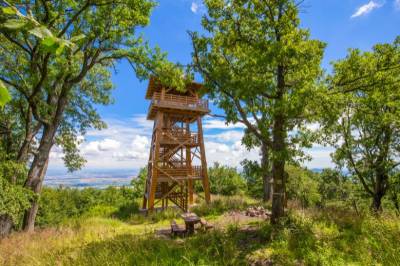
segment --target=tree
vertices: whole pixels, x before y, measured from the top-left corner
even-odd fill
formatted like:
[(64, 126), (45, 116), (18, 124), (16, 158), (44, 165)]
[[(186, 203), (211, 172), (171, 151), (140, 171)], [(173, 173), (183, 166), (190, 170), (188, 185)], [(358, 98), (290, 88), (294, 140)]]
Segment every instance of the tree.
[[(162, 82), (183, 89), (185, 80), (181, 78), (183, 73), (179, 68), (165, 60), (165, 55), (157, 49), (150, 49), (140, 36), (135, 35), (136, 29), (148, 25), (150, 13), (155, 3), (149, 0), (88, 0), (82, 1), (64, 0), (62, 1), (8, 1), (4, 6), (16, 8), (21, 14), (26, 14), (41, 26), (37, 27), (32, 24), (18, 21), (18, 14), (2, 10), (0, 20), (0, 58), (2, 63), (0, 67), (0, 79), (8, 88), (13, 99), (6, 107), (5, 116), (13, 116), (18, 109), (16, 123), (9, 123), (11, 132), (20, 132), (20, 138), (16, 140), (13, 160), (29, 163), (29, 170), (24, 186), (39, 195), (48, 163), (50, 151), (55, 143), (63, 148), (65, 165), (71, 170), (79, 169), (86, 161), (79, 155), (78, 144), (78, 136), (84, 134), (88, 128), (100, 129), (105, 127), (98, 114), (94, 105), (111, 103), (110, 93), (113, 86), (110, 80), (110, 70), (117, 60), (127, 59), (135, 71), (137, 76), (142, 79), (146, 78), (151, 74), (156, 74)], [(29, 231), (34, 230), (34, 223), (39, 201), (34, 200), (30, 209), (25, 213), (24, 228)]]
[(317, 90), (315, 84), (316, 79), (321, 75), (320, 63), (325, 45), (319, 41), (310, 39), (309, 30), (299, 28), (298, 7), (293, 0), (257, 1), (253, 0), (241, 1), (220, 0), (216, 1), (207, 0), (205, 4), (209, 14), (204, 17), (202, 23), (207, 34), (190, 33), (194, 50), (193, 55), (194, 67), (203, 76), (209, 96), (225, 111), (226, 121), (234, 123), (241, 122), (246, 126), (246, 133), (243, 142), (248, 148), (260, 146), (262, 153), (262, 166), (264, 184), (268, 184), (269, 168), (272, 172), (273, 182), (272, 223), (276, 223), (284, 214), (285, 180), (285, 163), (303, 154), (299, 148), (311, 145), (309, 135), (305, 133), (305, 124), (311, 120), (313, 113), (307, 108)]
[(374, 46), (371, 52), (362, 52), (357, 49), (350, 50), (346, 58), (338, 61), (333, 64), (334, 69), (332, 74), (329, 78), (329, 90), (324, 108), (324, 119), (322, 123), (324, 127), (324, 133), (331, 137), (327, 141), (337, 149), (334, 155), (334, 159), (339, 166), (347, 168), (352, 174), (357, 177), (366, 193), (372, 198), (371, 209), (375, 212), (381, 211), (381, 202), (390, 186), (390, 179), (394, 172), (400, 165), (400, 67), (400, 36), (391, 44), (379, 44)]

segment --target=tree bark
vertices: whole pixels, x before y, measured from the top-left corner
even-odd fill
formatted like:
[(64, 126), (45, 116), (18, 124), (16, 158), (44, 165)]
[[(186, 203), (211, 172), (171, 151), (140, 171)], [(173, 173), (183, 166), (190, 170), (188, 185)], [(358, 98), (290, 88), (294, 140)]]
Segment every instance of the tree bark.
[(276, 224), (280, 218), (284, 216), (285, 190), (285, 160), (283, 154), (285, 150), (285, 140), (284, 121), (282, 115), (277, 115), (274, 125), (273, 132), (273, 145), (274, 157), (272, 166), (273, 182), (273, 191), (272, 206), (271, 223)]
[(371, 203), (371, 208), (373, 212), (373, 213), (378, 214), (382, 211), (381, 202), (383, 196), (382, 196), (379, 194), (375, 194), (373, 198), (372, 205)]
[(374, 193), (372, 202), (371, 207), (372, 212), (376, 214), (378, 214), (382, 211), (382, 207), (381, 204), (383, 196), (386, 194), (386, 190), (387, 186), (386, 184), (388, 179), (386, 175), (384, 174), (378, 174), (376, 180), (376, 182), (374, 188)]
[[(50, 122), (43, 125), (43, 131), (39, 147), (29, 170), (27, 179), (25, 183), (25, 187), (29, 188), (39, 196), (42, 188), (43, 179), (46, 173), (48, 164), (50, 151), (54, 143), (54, 139), (56, 135), (59, 126), (62, 120), (64, 111), (68, 103), (68, 93), (72, 86), (72, 84), (64, 83), (59, 97), (57, 103), (57, 107), (52, 120)], [(34, 231), (35, 220), (38, 209), (38, 201), (34, 200), (30, 208), (25, 213), (23, 223), (23, 227), (24, 231), (30, 232)]]
[(6, 214), (2, 214), (1, 216), (0, 214), (0, 239), (5, 237), (10, 234), (13, 226), (13, 222), (11, 217), (10, 216)]
[[(285, 84), (284, 67), (280, 65), (277, 68), (277, 100), (276, 113), (274, 116), (274, 120), (272, 132), (273, 141), (272, 148), (273, 153), (272, 158), (273, 191), (272, 206), (271, 223), (274, 224), (278, 223), (280, 219), (285, 215), (284, 211), (285, 197), (285, 172), (286, 150), (286, 146), (285, 141), (286, 137), (285, 124), (285, 116), (283, 108), (280, 105), (282, 101), (285, 90)], [(277, 40), (280, 41), (280, 35), (277, 33)]]
[[(23, 227), (24, 231), (28, 232), (32, 232), (34, 231), (35, 221), (37, 213), (39, 206), (38, 199), (35, 199), (32, 203), (31, 207), (27, 210), (25, 211), (23, 223)], [(42, 187), (44, 177), (46, 173), (49, 160), (49, 156), (47, 153), (47, 158), (39, 173), (37, 177), (35, 175), (34, 181), (32, 181), (29, 185), (30, 188), (38, 195), (40, 194)], [(39, 166), (34, 167), (39, 169)]]
[(266, 202), (272, 200), (272, 192), (271, 175), (269, 167), (269, 160), (268, 147), (264, 144), (263, 143), (261, 148), (262, 150), (261, 166), (262, 170), (263, 186), (263, 201)]

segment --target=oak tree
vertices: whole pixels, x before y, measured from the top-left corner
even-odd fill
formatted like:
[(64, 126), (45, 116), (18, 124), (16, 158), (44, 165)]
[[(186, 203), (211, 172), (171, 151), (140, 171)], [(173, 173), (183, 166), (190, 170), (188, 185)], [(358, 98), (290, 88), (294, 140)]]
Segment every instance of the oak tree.
[(372, 198), (371, 209), (376, 212), (381, 211), (381, 202), (391, 185), (390, 179), (395, 184), (395, 172), (399, 170), (400, 159), (400, 36), (391, 44), (379, 44), (374, 46), (371, 52), (363, 52), (358, 49), (351, 49), (346, 58), (333, 63), (333, 71), (328, 80), (328, 86), (329, 90), (326, 94), (326, 102), (321, 112), (324, 118), (322, 123), (327, 141), (337, 149), (333, 158), (339, 165), (347, 169), (359, 180), (360, 184), (367, 194)]
[[(5, 116), (17, 114), (17, 122), (8, 124), (13, 132), (19, 131), (21, 137), (14, 141), (13, 160), (24, 162), (30, 166), (24, 186), (39, 195), (49, 160), (49, 154), (55, 143), (63, 148), (66, 165), (70, 170), (79, 169), (84, 163), (84, 159), (78, 153), (78, 136), (84, 134), (88, 128), (101, 129), (105, 126), (96, 110), (95, 104), (108, 104), (112, 102), (110, 93), (113, 86), (110, 79), (110, 73), (118, 60), (127, 59), (140, 79), (146, 78), (151, 74), (156, 74), (161, 81), (179, 88), (184, 87), (181, 70), (165, 59), (165, 55), (158, 49), (151, 49), (137, 31), (148, 24), (151, 11), (155, 4), (152, 0), (88, 0), (36, 1), (15, 0), (2, 2), (0, 21), (0, 79), (10, 92), (12, 99), (3, 112)], [(35, 200), (25, 214), (24, 223), (25, 230), (33, 231), (35, 218), (39, 203)], [(19, 17), (23, 13), (29, 20)], [(31, 21), (37, 21), (38, 26)]]
[(285, 165), (288, 161), (293, 160), (302, 155), (301, 147), (311, 145), (310, 140), (304, 132), (305, 127), (312, 117), (312, 112), (307, 108), (316, 91), (315, 81), (321, 74), (320, 64), (325, 44), (317, 40), (311, 40), (309, 30), (300, 28), (298, 3), (291, 0), (273, 0), (269, 1), (247, 0), (236, 1), (226, 0), (209, 1), (204, 2), (208, 12), (202, 21), (205, 34), (191, 33), (193, 45), (193, 59), (195, 68), (203, 76), (209, 95), (225, 112), (227, 122), (241, 122), (247, 127), (244, 142), (248, 147), (261, 147), (264, 177), (266, 180), (271, 167), (273, 182), (272, 223), (276, 223), (284, 214), (285, 182)]

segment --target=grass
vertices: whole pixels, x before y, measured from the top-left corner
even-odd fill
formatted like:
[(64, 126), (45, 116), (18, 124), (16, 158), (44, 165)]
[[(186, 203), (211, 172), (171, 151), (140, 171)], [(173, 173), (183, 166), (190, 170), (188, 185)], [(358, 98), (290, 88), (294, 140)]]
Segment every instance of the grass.
[(71, 220), (57, 227), (41, 229), (33, 234), (15, 233), (0, 243), (0, 265), (272, 265), (400, 265), (400, 223), (397, 217), (385, 215), (379, 218), (366, 215), (358, 216), (350, 211), (339, 208), (291, 210), (286, 220), (276, 228), (272, 228), (268, 222), (257, 221), (242, 223), (228, 219), (226, 212), (236, 208), (241, 209), (258, 202), (251, 199), (232, 197), (217, 197), (208, 209), (202, 203), (193, 208), (201, 215), (206, 215), (207, 219), (224, 226), (208, 232), (183, 239), (173, 239), (157, 236), (154, 231), (160, 228), (168, 228), (170, 219), (179, 217), (179, 212), (171, 210), (146, 217), (135, 215), (125, 219), (98, 217), (87, 217)]

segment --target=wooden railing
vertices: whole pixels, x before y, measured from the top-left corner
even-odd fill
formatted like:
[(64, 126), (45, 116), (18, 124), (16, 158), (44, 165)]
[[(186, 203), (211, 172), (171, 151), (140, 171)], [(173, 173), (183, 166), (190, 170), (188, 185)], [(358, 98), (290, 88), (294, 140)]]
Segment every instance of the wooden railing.
[(154, 92), (152, 100), (152, 103), (162, 103), (174, 106), (177, 106), (193, 108), (199, 108), (203, 109), (208, 110), (208, 100), (202, 99), (197, 99), (194, 97), (185, 96), (170, 94), (165, 94), (162, 100), (162, 94), (158, 92)]
[(186, 142), (192, 144), (197, 144), (198, 142), (198, 134), (196, 133), (189, 133), (184, 129), (176, 130), (178, 129), (165, 129), (162, 131), (161, 140), (163, 142), (173, 142), (184, 143)]
[(170, 176), (175, 177), (184, 177), (188, 176), (197, 177), (201, 177), (202, 175), (202, 167), (200, 166), (194, 166), (190, 167), (184, 166), (180, 166), (182, 167), (176, 167), (172, 168), (168, 167), (161, 167), (158, 169), (159, 175), (159, 177), (166, 177)]

